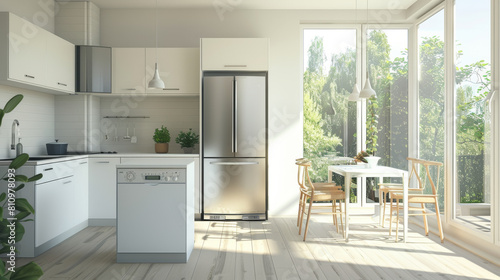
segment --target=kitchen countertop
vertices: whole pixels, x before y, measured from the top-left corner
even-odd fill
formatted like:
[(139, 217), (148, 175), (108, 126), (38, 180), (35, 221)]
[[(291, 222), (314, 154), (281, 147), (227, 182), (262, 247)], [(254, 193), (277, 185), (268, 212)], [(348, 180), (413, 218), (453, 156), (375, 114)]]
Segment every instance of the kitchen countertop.
[[(91, 154), (87, 154), (51, 155), (30, 155), (30, 157), (37, 158), (42, 157), (45, 159), (35, 160), (30, 160), (26, 162), (25, 166), (32, 166), (53, 163), (72, 160), (88, 158), (199, 158), (199, 154), (173, 154), (165, 153), (167, 154), (149, 153), (114, 153), (116, 154), (108, 153), (89, 153)], [(11, 163), (12, 159), (0, 159), (0, 166), (5, 166)]]

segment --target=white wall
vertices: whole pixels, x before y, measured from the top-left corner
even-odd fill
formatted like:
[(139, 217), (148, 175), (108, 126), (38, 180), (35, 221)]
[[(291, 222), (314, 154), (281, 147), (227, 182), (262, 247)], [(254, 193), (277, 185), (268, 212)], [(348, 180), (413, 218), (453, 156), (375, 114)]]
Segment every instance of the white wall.
[(6, 102), (16, 94), (23, 94), (24, 98), (14, 111), (5, 115), (0, 128), (0, 158), (8, 158), (15, 157), (15, 152), (10, 150), (11, 140), (11, 131), (13, 120), (16, 119), (20, 122), (21, 140), (25, 152), (33, 156), (46, 154), (46, 150), (45, 143), (54, 142), (54, 96), (49, 94), (37, 92), (6, 86), (0, 85), (0, 107), (3, 108)]

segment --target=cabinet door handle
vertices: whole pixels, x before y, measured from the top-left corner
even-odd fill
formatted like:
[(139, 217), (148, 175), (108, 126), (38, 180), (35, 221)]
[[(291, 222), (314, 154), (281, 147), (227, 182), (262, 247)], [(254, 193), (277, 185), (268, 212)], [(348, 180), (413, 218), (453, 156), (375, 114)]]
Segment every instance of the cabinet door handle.
[(67, 84), (58, 82), (57, 84), (59, 85), (66, 86), (67, 86)]
[(69, 181), (63, 182), (63, 184), (68, 184), (72, 182), (71, 180)]
[(109, 161), (99, 161), (96, 163), (104, 163), (102, 164), (106, 163), (109, 163)]
[(49, 171), (54, 169), (52, 168), (47, 168), (42, 171)]
[(81, 164), (87, 164), (87, 162), (80, 162), (79, 164), (83, 165)]
[(24, 76), (28, 78), (30, 78), (34, 79), (36, 77), (34, 76), (25, 74)]
[(134, 88), (126, 88), (123, 90), (137, 90)]
[(180, 90), (180, 88), (163, 88), (163, 90)]
[(247, 65), (224, 65), (224, 67), (247, 67)]

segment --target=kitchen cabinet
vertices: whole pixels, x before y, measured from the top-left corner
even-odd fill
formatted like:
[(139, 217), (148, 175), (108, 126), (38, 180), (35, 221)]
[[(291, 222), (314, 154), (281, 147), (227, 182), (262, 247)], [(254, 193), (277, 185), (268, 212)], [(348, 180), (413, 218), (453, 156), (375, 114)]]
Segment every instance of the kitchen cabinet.
[(201, 38), (201, 66), (203, 71), (267, 71), (269, 67), (268, 58), (269, 60), (269, 39), (265, 38)]
[(146, 88), (146, 93), (179, 94), (199, 94), (200, 74), (199, 48), (160, 48), (156, 50), (155, 48), (146, 48), (146, 83), (150, 81), (154, 74), (154, 68), (156, 60), (156, 54), (158, 58), (158, 64), (160, 76), (165, 84), (165, 88), (161, 89), (152, 89)]
[(74, 92), (75, 88), (75, 46), (61, 38), (55, 36), (47, 36), (46, 52), (45, 56), (46, 62), (46, 72), (47, 76), (46, 81), (47, 86), (68, 93)]
[(74, 220), (73, 224), (78, 225), (81, 223), (85, 223), (88, 221), (89, 213), (89, 193), (88, 189), (89, 181), (89, 163), (88, 165), (89, 158), (77, 160), (73, 160), (74, 180), (74, 207), (75, 211), (74, 216)]
[[(178, 95), (199, 95), (200, 74), (199, 49), (195, 48), (156, 48), (113, 48), (112, 77), (113, 82), (112, 93), (119, 94), (145, 94)], [(149, 89), (147, 85), (154, 73), (154, 68), (156, 60), (156, 50), (158, 53), (158, 64), (160, 76), (165, 83), (165, 89)]]
[(89, 225), (96, 226), (106, 226), (115, 225), (116, 213), (116, 165), (120, 164), (120, 158), (109, 157), (109, 158), (100, 157), (98, 158), (89, 158)]
[(146, 52), (144, 48), (112, 48), (112, 93), (127, 94), (144, 94), (146, 85), (145, 72), (145, 62)]
[(8, 40), (2, 40), (2, 53), (1, 53), (3, 65), (2, 70), (2, 78), (35, 85), (40, 85), (44, 84), (45, 71), (45, 65), (43, 59), (46, 48), (46, 38), (48, 32), (37, 26), (11, 13), (3, 12), (1, 14), (2, 38), (8, 38)]
[(47, 182), (40, 184), (36, 184), (35, 201), (35, 246), (38, 247), (56, 237), (60, 234), (68, 230), (73, 226), (74, 208), (74, 199), (73, 195), (74, 191), (73, 176), (70, 176)]
[(75, 89), (75, 50), (74, 45), (55, 35), (9, 12), (0, 12), (0, 38), (8, 38), (8, 40), (0, 40), (0, 82), (7, 85), (45, 92), (52, 93), (73, 93)]

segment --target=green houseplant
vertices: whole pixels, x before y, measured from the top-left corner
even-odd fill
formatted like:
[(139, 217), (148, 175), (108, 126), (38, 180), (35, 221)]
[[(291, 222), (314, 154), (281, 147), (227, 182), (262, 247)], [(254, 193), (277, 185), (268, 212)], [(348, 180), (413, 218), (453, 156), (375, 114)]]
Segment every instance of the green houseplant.
[(199, 135), (192, 131), (191, 127), (188, 132), (185, 132), (181, 131), (178, 135), (175, 140), (177, 144), (180, 144), (185, 153), (189, 154), (193, 152), (195, 144), (199, 144)]
[(170, 134), (167, 128), (162, 125), (161, 128), (156, 128), (153, 137), (153, 139), (155, 143), (155, 152), (158, 153), (168, 153), (168, 144), (170, 141)]
[[(1, 187), (0, 200), (1, 205), (0, 210), (0, 254), (7, 254), (7, 258), (0, 261), (0, 279), (7, 279), (14, 280), (18, 279), (29, 280), (37, 280), (43, 275), (43, 271), (39, 265), (33, 262), (30, 262), (22, 266), (16, 266), (16, 243), (22, 240), (25, 230), (22, 223), (32, 221), (31, 215), (34, 215), (35, 211), (26, 198), (17, 197), (17, 192), (24, 188), (26, 183), (37, 181), (42, 178), (43, 174), (37, 174), (30, 178), (16, 172), (29, 160), (29, 155), (23, 152), (10, 163), (7, 173), (2, 175), (2, 183)], [(23, 99), (23, 95), (18, 95), (14, 96), (8, 101), (3, 109), (0, 109), (0, 126), (1, 126), (4, 115), (12, 111)], [(11, 208), (13, 203), (15, 211)]]

